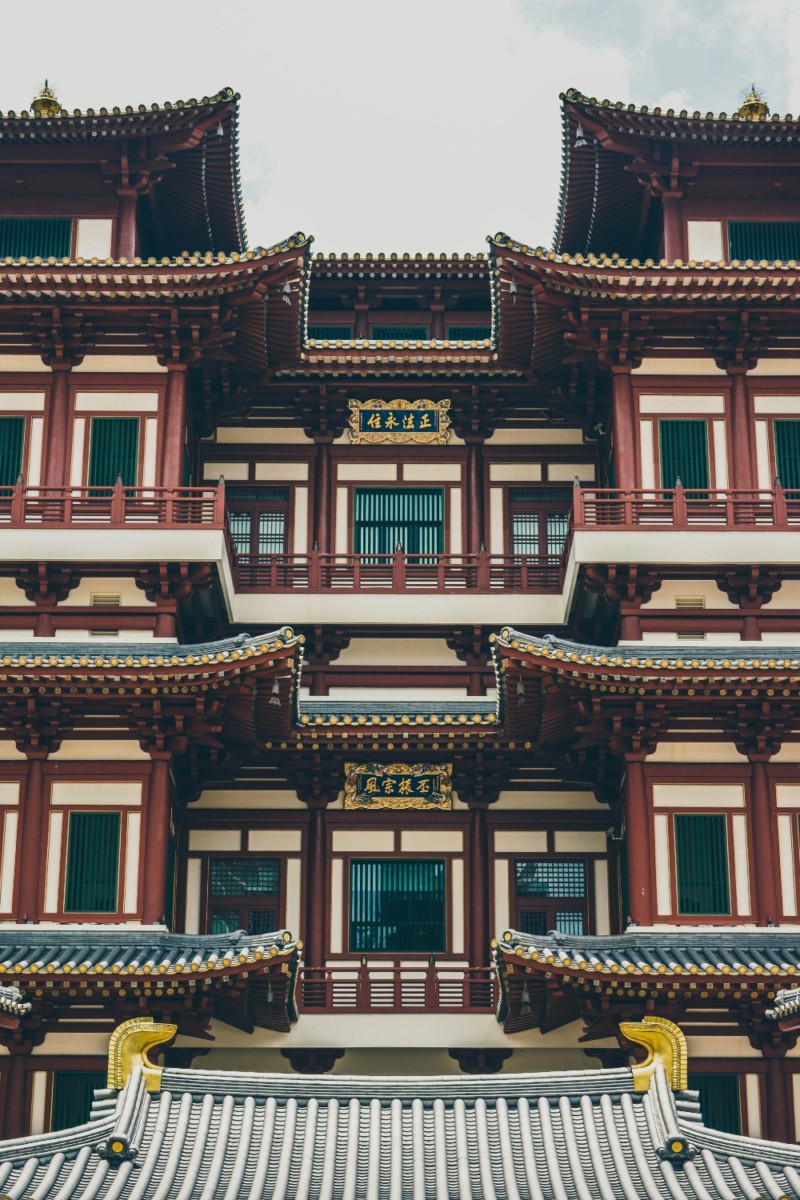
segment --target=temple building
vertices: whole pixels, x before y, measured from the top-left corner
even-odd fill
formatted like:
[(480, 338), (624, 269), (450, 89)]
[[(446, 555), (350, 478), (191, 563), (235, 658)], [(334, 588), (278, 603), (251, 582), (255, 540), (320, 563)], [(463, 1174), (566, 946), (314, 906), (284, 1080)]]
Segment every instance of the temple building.
[[(800, 120), (771, 113), (755, 91), (730, 115), (651, 110), (564, 93), (562, 187), (552, 250), (498, 232), (481, 253), (318, 253), (304, 232), (249, 248), (240, 187), (237, 94), (71, 114), (46, 86), (28, 111), (0, 115), (0, 1138), (35, 1138), (0, 1155), (0, 1191), (11, 1196), (126, 1193), (172, 1194), (159, 1146), (181, 1194), (372, 1195), (800, 1196), (800, 900)], [(168, 1029), (157, 1061), (106, 1075), (109, 1038), (149, 1019)], [(639, 1088), (638, 1029), (654, 1021), (682, 1063)], [(209, 1131), (214, 1167), (187, 1140), (187, 1129)], [(534, 1190), (546, 1160), (550, 1192)]]

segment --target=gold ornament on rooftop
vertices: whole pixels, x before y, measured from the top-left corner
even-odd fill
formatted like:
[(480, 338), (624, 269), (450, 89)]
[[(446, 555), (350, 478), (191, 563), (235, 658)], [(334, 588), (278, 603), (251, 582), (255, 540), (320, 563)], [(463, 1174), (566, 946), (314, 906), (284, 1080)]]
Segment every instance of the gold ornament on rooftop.
[(58, 100), (47, 79), (45, 79), (43, 86), (32, 102), (32, 109), (35, 117), (48, 118), (60, 116), (62, 109), (60, 102)]
[(738, 110), (739, 117), (749, 120), (764, 119), (769, 115), (770, 109), (763, 94), (754, 82), (744, 93), (743, 100)]
[(177, 1033), (177, 1025), (158, 1022), (149, 1017), (130, 1019), (117, 1027), (111, 1035), (109, 1047), (107, 1081), (108, 1087), (121, 1090), (135, 1067), (141, 1067), (146, 1091), (156, 1093), (161, 1089), (162, 1067), (151, 1062), (148, 1051), (173, 1040)]

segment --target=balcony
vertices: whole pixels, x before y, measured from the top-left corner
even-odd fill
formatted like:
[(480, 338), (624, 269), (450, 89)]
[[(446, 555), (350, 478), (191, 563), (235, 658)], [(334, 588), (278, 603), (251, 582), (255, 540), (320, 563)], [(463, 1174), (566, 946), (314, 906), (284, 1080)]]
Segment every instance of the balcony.
[(147, 487), (124, 487), (121, 481), (114, 487), (34, 487), (18, 482), (14, 487), (0, 487), (0, 527), (52, 529), (86, 529), (159, 527), (164, 528), (225, 528), (226, 522), (224, 489), (218, 486), (171, 488)]
[(297, 984), (300, 1013), (330, 1014), (363, 1013), (401, 1014), (428, 1013), (495, 1013), (498, 1000), (498, 987), (495, 972), (490, 968), (468, 968), (433, 963), (417, 967), (398, 967), (362, 963), (359, 967), (301, 968)]

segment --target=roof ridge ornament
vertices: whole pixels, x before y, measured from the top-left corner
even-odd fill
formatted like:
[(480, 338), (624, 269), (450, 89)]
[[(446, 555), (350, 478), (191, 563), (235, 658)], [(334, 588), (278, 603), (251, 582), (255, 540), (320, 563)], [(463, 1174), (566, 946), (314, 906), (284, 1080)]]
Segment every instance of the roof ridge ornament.
[(153, 1063), (148, 1056), (148, 1051), (155, 1047), (172, 1041), (178, 1032), (177, 1025), (157, 1022), (147, 1017), (128, 1020), (116, 1028), (111, 1036), (109, 1045), (107, 1087), (121, 1091), (136, 1066), (141, 1067), (146, 1091), (153, 1093), (160, 1093), (163, 1068)]
[(644, 1018), (641, 1022), (621, 1022), (619, 1026), (620, 1031), (626, 1039), (644, 1047), (648, 1050), (648, 1055), (644, 1062), (632, 1066), (635, 1092), (649, 1091), (658, 1065), (664, 1068), (667, 1080), (672, 1091), (683, 1091), (688, 1087), (687, 1064), (688, 1060), (686, 1040), (680, 1028), (672, 1022), (664, 1018), (652, 1016)]
[(771, 113), (764, 94), (753, 81), (743, 93), (742, 103), (737, 111), (740, 117), (747, 120), (754, 120), (765, 119)]
[(49, 118), (61, 116), (62, 107), (53, 90), (49, 85), (49, 81), (45, 79), (44, 84), (32, 102), (32, 109), (35, 116), (41, 118)]

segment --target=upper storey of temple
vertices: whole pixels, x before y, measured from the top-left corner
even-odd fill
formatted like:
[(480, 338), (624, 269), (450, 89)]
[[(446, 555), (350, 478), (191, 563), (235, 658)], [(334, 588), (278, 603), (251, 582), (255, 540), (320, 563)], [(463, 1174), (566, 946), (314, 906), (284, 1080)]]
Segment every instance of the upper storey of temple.
[(718, 114), (643, 108), (583, 96), (574, 88), (563, 94), (563, 157), (561, 195), (553, 246), (558, 253), (616, 253), (625, 258), (784, 261), (800, 258), (800, 159), (798, 155), (798, 118), (773, 114), (754, 87), (736, 112)]
[(0, 258), (84, 259), (174, 257), (184, 251), (242, 252), (247, 246), (239, 176), (238, 151), (238, 95), (227, 87), (212, 97), (157, 105), (67, 112), (46, 84), (28, 112), (0, 114)]

